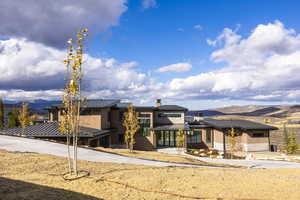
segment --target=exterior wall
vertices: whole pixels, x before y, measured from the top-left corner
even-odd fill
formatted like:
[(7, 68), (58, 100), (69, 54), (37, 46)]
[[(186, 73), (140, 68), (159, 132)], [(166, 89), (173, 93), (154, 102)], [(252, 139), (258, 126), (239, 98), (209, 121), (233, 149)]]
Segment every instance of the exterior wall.
[[(145, 151), (154, 150), (152, 149), (156, 148), (156, 138), (154, 132), (155, 131), (150, 131), (149, 136), (144, 136), (138, 133), (137, 133), (135, 137), (136, 141), (134, 148), (138, 150), (147, 150)], [(154, 120), (154, 116), (152, 111), (137, 111), (137, 114), (150, 114), (150, 128), (153, 128)], [(138, 117), (138, 119), (145, 119), (142, 117)]]
[(110, 124), (110, 108), (105, 108), (100, 110), (101, 122), (101, 129), (109, 129), (111, 127)]
[[(269, 131), (267, 130), (254, 130), (252, 131), (247, 131), (247, 133), (243, 133), (244, 139), (247, 142), (243, 142), (242, 145), (244, 146), (244, 150), (248, 152), (254, 151), (252, 152), (259, 151), (268, 151), (270, 150), (269, 141), (269, 136), (268, 138)], [(252, 137), (253, 132), (254, 133), (264, 133), (266, 137)]]
[[(101, 130), (103, 129), (107, 129), (111, 128), (110, 121), (110, 108), (105, 108), (101, 109), (95, 109), (87, 110), (87, 113), (84, 113), (80, 115), (80, 118), (79, 125), (82, 126), (99, 129)], [(57, 115), (58, 117), (58, 121), (62, 120), (61, 119), (61, 111), (59, 111), (56, 113), (55, 111), (51, 111), (53, 112), (50, 112), (50, 121), (55, 121), (55, 119), (54, 115)]]
[(223, 132), (219, 131), (220, 130), (213, 129), (213, 132), (212, 130), (214, 137), (214, 139), (213, 148), (219, 150), (219, 151), (223, 151), (224, 147), (223, 146)]
[(79, 125), (82, 126), (98, 129), (102, 129), (101, 124), (101, 115), (81, 115), (80, 118)]
[[(286, 147), (284, 137), (284, 132), (283, 127), (279, 127), (278, 126), (279, 130), (271, 131), (270, 134), (270, 141), (271, 145), (276, 145), (278, 151), (282, 151), (286, 149)], [(287, 124), (286, 127), (287, 133), (292, 133), (293, 131), (296, 135), (296, 138), (297, 144), (300, 144), (300, 126), (292, 124), (292, 125)]]
[[(244, 132), (239, 131), (241, 130), (236, 130), (234, 131), (240, 135), (236, 137), (237, 144), (236, 145), (236, 150), (239, 151), (252, 152), (265, 151), (269, 151), (269, 138), (267, 137), (252, 137), (253, 132), (254, 133), (263, 133), (267, 136), (269, 131), (267, 130), (255, 130)], [(223, 151), (223, 132), (216, 130), (214, 130), (214, 143), (213, 148), (214, 148), (220, 151)], [(229, 137), (227, 134), (225, 137), (226, 147), (226, 151), (230, 151)]]
[[(112, 128), (116, 130), (111, 134), (111, 143), (114, 144), (121, 144), (125, 142), (120, 141), (120, 138), (124, 138), (125, 130), (125, 129), (122, 124), (122, 114), (128, 110), (125, 109), (112, 109), (110, 113), (110, 117), (111, 121), (110, 123), (111, 127)], [(134, 146), (134, 149), (141, 150), (152, 150), (157, 147), (156, 146), (156, 140), (155, 135), (153, 131), (150, 131), (150, 132), (149, 136), (144, 136), (140, 135), (137, 133), (135, 137), (136, 142)], [(139, 113), (144, 114), (150, 114), (150, 128), (152, 128), (154, 123), (154, 116), (152, 111), (136, 111), (138, 115)]]
[[(154, 123), (159, 125), (160, 124), (184, 124), (185, 120), (184, 122), (184, 112), (182, 111), (155, 111), (154, 114)], [(173, 114), (177, 113), (182, 115), (181, 116), (180, 118), (168, 117), (159, 117), (160, 112), (161, 113), (175, 113)]]
[(155, 131), (151, 131), (149, 136), (143, 136), (137, 135), (135, 136), (136, 144), (134, 145), (134, 149), (139, 150), (150, 151), (156, 148), (156, 138), (154, 132)]

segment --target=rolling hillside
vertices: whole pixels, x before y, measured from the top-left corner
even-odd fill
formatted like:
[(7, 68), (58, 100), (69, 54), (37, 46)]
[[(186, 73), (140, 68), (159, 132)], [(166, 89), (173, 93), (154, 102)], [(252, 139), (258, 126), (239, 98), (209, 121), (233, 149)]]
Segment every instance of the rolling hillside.
[(201, 113), (203, 117), (224, 116), (239, 116), (260, 117), (264, 117), (285, 118), (296, 118), (300, 120), (300, 105), (276, 105), (264, 106), (254, 105), (251, 105), (247, 106), (233, 106), (218, 108), (206, 110), (196, 110), (190, 111), (186, 114), (191, 115), (195, 115)]

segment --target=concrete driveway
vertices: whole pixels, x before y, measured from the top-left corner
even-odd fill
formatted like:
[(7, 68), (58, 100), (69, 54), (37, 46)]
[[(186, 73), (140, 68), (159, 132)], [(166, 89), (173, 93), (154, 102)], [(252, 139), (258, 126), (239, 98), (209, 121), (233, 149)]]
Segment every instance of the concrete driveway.
[[(31, 152), (43, 154), (48, 154), (63, 157), (67, 157), (67, 149), (66, 145), (57, 143), (51, 142), (35, 139), (24, 138), (20, 137), (8, 136), (0, 135), (0, 148), (8, 151), (19, 152)], [(153, 161), (133, 158), (131, 158), (114, 154), (103, 152), (82, 148), (78, 148), (78, 160), (84, 160), (96, 162), (104, 162), (119, 163), (134, 164), (154, 166), (191, 166), (193, 165), (176, 164), (164, 162)]]
[(217, 159), (207, 158), (201, 157), (201, 158), (194, 156), (188, 155), (190, 154), (185, 154), (185, 155), (198, 160), (214, 163), (218, 163), (234, 165), (245, 166), (251, 168), (300, 168), (300, 163), (291, 162), (283, 161), (262, 160), (242, 160), (222, 159)]
[[(45, 141), (33, 139), (19, 137), (9, 136), (0, 135), (0, 148), (8, 151), (23, 152), (31, 152), (43, 154), (48, 154), (63, 157), (67, 157), (67, 150), (66, 145)], [(119, 163), (134, 164), (154, 166), (182, 166), (195, 167), (194, 165), (176, 164), (164, 162), (154, 161), (132, 158), (127, 157), (104, 152), (95, 151), (83, 148), (78, 148), (78, 159), (96, 162), (106, 162)], [(223, 163), (228, 164), (245, 166), (253, 168), (300, 168), (300, 163), (287, 162), (283, 161), (275, 161), (253, 160), (234, 160), (218, 159), (200, 158), (196, 157), (197, 159), (213, 163)]]

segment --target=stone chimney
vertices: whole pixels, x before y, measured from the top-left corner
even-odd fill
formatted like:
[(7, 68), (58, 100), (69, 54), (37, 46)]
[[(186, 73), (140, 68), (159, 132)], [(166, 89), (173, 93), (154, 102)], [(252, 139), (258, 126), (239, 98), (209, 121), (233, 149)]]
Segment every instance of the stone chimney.
[(157, 107), (161, 106), (161, 99), (157, 99), (156, 102), (155, 106), (156, 104), (156, 108)]

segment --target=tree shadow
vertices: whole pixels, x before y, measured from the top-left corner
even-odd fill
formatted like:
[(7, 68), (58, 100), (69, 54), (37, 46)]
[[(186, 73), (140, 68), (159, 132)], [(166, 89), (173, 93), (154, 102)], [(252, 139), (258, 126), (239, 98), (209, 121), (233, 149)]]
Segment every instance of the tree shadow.
[(0, 200), (42, 200), (40, 199), (47, 200), (71, 200), (69, 199), (76, 200), (104, 200), (102, 199), (83, 194), (67, 190), (49, 187), (47, 186), (43, 186), (31, 183), (0, 177)]

